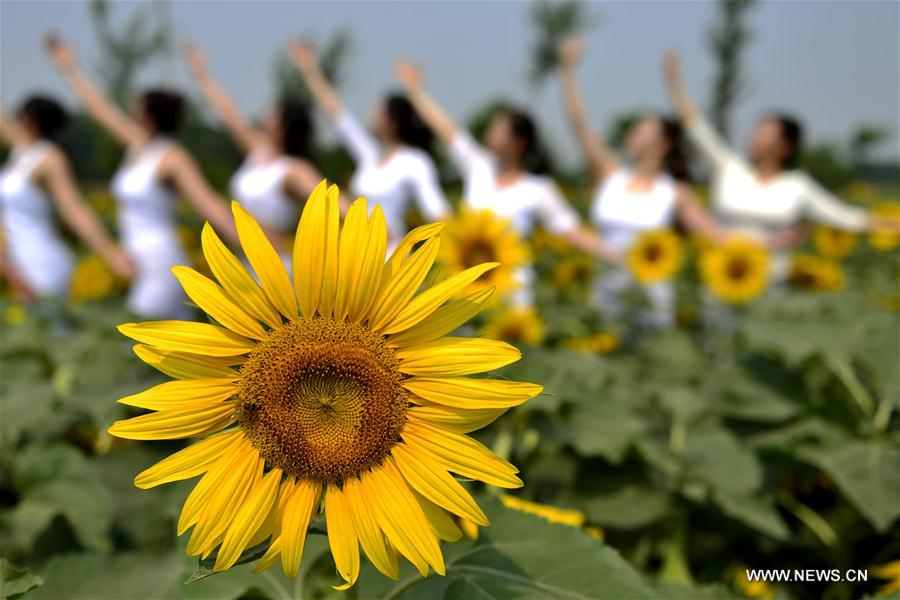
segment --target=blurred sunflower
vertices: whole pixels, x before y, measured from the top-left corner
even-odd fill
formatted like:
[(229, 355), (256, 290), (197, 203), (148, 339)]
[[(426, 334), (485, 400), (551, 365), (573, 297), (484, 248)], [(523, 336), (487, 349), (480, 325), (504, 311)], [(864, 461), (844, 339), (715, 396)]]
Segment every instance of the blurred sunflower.
[(681, 243), (678, 237), (674, 232), (667, 230), (654, 230), (642, 233), (631, 246), (628, 252), (626, 261), (630, 271), (637, 281), (643, 284), (649, 284), (672, 278), (680, 267), (682, 258)]
[(775, 590), (773, 586), (767, 582), (760, 580), (750, 581), (748, 577), (746, 568), (741, 567), (735, 571), (733, 580), (735, 588), (748, 598), (757, 598), (767, 600), (775, 597)]
[(566, 290), (575, 286), (583, 286), (589, 284), (594, 277), (595, 262), (591, 257), (581, 252), (569, 254), (560, 260), (555, 266), (551, 274), (551, 282), (557, 289)]
[[(601, 539), (605, 536), (603, 530), (597, 527), (585, 526), (587, 518), (585, 514), (579, 510), (556, 507), (531, 501), (515, 496), (505, 494), (500, 496), (501, 501), (507, 508), (540, 517), (551, 523), (582, 529), (596, 539)], [(474, 540), (478, 540), (478, 525), (461, 518), (458, 525), (466, 537)]]
[(463, 207), (458, 215), (447, 223), (442, 235), (442, 242), (438, 259), (441, 266), (452, 275), (486, 262), (501, 263), (498, 267), (487, 273), (475, 282), (472, 289), (479, 290), (495, 287), (497, 299), (501, 299), (516, 288), (514, 273), (528, 262), (528, 251), (517, 232), (512, 228), (509, 220), (497, 216), (489, 210), (474, 211)]
[(497, 263), (479, 264), (417, 294), (438, 253), (441, 223), (412, 230), (385, 263), (387, 229), (379, 206), (369, 218), (364, 198), (354, 202), (340, 226), (337, 189), (321, 183), (307, 201), (296, 232), (293, 283), (259, 225), (236, 202), (232, 207), (241, 244), (260, 282), (260, 286), (206, 224), (202, 236), (203, 249), (218, 283), (182, 266), (172, 269), (190, 298), (220, 324), (167, 321), (121, 325), (120, 332), (140, 342), (134, 349), (141, 359), (176, 379), (119, 401), (156, 412), (113, 423), (110, 434), (139, 440), (205, 437), (139, 474), (134, 483), (141, 488), (202, 476), (185, 502), (178, 525), (179, 535), (193, 527), (187, 553), (209, 558), (215, 551), (214, 570), (221, 571), (232, 567), (245, 549), (269, 540), (268, 548), (255, 567), (258, 572), (280, 561), (289, 577), (297, 575), (309, 524), (322, 511), (337, 572), (350, 587), (359, 576), (360, 546), (376, 568), (389, 577), (398, 577), (398, 555), (405, 557), (423, 574), (445, 572), (439, 541), (462, 537), (450, 513), (486, 526), (485, 514), (450, 472), (508, 489), (522, 486), (516, 468), (465, 434), (485, 426), (508, 409), (540, 393), (540, 385), (465, 376), (509, 365), (521, 356), (516, 349), (500, 341), (445, 336), (484, 308), (491, 297), (491, 289), (453, 298)]
[(16, 326), (21, 324), (27, 319), (27, 311), (23, 305), (16, 303), (10, 303), (4, 308), (3, 315), (3, 322), (5, 325)]
[(758, 243), (742, 238), (733, 238), (721, 245), (705, 252), (700, 259), (701, 276), (705, 284), (716, 297), (730, 304), (743, 304), (760, 295), (768, 286), (770, 260), (765, 247)]
[(70, 299), (75, 303), (79, 303), (96, 300), (107, 297), (120, 290), (123, 282), (119, 280), (100, 256), (91, 253), (79, 260), (73, 273), (69, 293)]
[(565, 342), (565, 346), (569, 349), (579, 352), (595, 354), (604, 354), (612, 352), (618, 348), (619, 344), (619, 338), (615, 333), (606, 331), (579, 338), (570, 339)]
[(529, 242), (531, 248), (536, 256), (547, 251), (551, 251), (560, 254), (564, 254), (572, 250), (572, 244), (565, 238), (550, 232), (541, 227), (537, 227), (534, 231)]
[[(900, 245), (900, 235), (895, 232), (875, 229), (869, 233), (869, 242), (872, 247), (880, 251), (889, 251)], [(879, 204), (873, 207), (872, 212), (877, 215), (896, 219), (900, 219), (900, 202), (893, 201)]]
[(815, 227), (813, 234), (813, 243), (816, 250), (821, 256), (832, 259), (842, 259), (850, 253), (856, 245), (857, 241), (857, 237), (854, 233), (823, 226)]
[(789, 282), (796, 287), (813, 291), (840, 291), (844, 285), (844, 275), (839, 265), (819, 256), (806, 254), (793, 257), (789, 278)]
[(896, 560), (870, 569), (869, 570), (874, 576), (880, 579), (889, 581), (877, 591), (879, 595), (889, 595), (900, 592), (900, 560)]
[(536, 311), (530, 307), (513, 307), (499, 310), (493, 313), (481, 330), (482, 335), (491, 338), (514, 342), (519, 342), (532, 346), (538, 346), (545, 338), (545, 329), (543, 321)]

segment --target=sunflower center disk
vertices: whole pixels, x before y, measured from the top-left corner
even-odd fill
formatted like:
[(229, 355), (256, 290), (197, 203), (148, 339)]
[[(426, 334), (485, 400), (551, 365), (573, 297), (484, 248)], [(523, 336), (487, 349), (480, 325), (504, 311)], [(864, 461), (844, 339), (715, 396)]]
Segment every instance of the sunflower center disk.
[(241, 369), (239, 421), (246, 435), (271, 467), (278, 467), (287, 473), (321, 482), (338, 483), (379, 465), (399, 438), (409, 404), (395, 355), (382, 338), (361, 325), (316, 318), (294, 321), (272, 332), (260, 344)]

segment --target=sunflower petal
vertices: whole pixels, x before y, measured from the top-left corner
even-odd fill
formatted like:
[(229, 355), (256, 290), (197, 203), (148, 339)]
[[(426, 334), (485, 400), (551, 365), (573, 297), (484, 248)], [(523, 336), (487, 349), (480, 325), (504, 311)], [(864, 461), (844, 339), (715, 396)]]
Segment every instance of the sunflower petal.
[(333, 305), (338, 265), (337, 260), (339, 229), (337, 202), (337, 191), (335, 187), (328, 188), (324, 179), (314, 190), (307, 201), (297, 227), (293, 253), (293, 281), (302, 315), (312, 318), (320, 308), (323, 315), (326, 308), (329, 316)]
[(439, 245), (439, 239), (433, 238), (425, 242), (420, 248), (416, 250), (406, 262), (402, 263), (396, 272), (385, 284), (373, 306), (373, 310), (369, 320), (369, 326), (374, 331), (381, 331), (407, 304), (419, 288), (434, 263)]
[(381, 207), (376, 205), (373, 209), (368, 222), (367, 244), (364, 257), (361, 263), (358, 281), (355, 287), (355, 299), (351, 307), (350, 316), (351, 320), (355, 322), (360, 320), (365, 316), (380, 290), (384, 268), (388, 237), (387, 224)]
[(276, 501), (282, 474), (280, 469), (275, 468), (255, 482), (246, 498), (242, 503), (227, 531), (219, 551), (214, 567), (215, 572), (225, 570), (233, 566), (247, 546), (253, 535), (266, 519), (273, 505)]
[(394, 249), (384, 269), (384, 280), (387, 281), (397, 273), (416, 244), (430, 239), (438, 235), (446, 224), (441, 222), (422, 225), (409, 232)]
[(396, 556), (388, 547), (376, 519), (373, 500), (367, 497), (360, 481), (356, 477), (344, 482), (344, 495), (346, 504), (352, 514), (355, 531), (366, 554), (375, 567), (382, 573), (391, 578), (397, 579), (399, 574)]
[(438, 542), (421, 507), (395, 465), (391, 457), (385, 459), (380, 468), (370, 472), (366, 476), (376, 491), (376, 495), (381, 501), (377, 503), (379, 524), (392, 544), (422, 571), (423, 564), (418, 560), (420, 557), (440, 575), (445, 575), (443, 558)]
[(447, 510), (459, 516), (482, 526), (488, 525), (487, 517), (465, 488), (453, 477), (449, 474), (444, 466), (423, 453), (414, 453), (404, 444), (397, 444), (392, 448), (391, 453), (404, 477), (411, 487), (423, 496)]
[(242, 434), (228, 447), (223, 450), (220, 459), (216, 461), (199, 481), (188, 496), (183, 505), (176, 532), (179, 536), (196, 523), (211, 494), (219, 485), (220, 480), (227, 472), (237, 457), (246, 453), (253, 448), (251, 444)]
[(352, 203), (345, 216), (343, 225), (340, 232), (339, 246), (338, 281), (337, 292), (335, 296), (333, 315), (335, 319), (342, 319), (348, 315), (355, 299), (353, 295), (360, 276), (360, 270), (364, 257), (364, 252), (368, 239), (366, 235), (368, 227), (366, 211), (366, 203), (362, 197)]
[(297, 485), (296, 489), (284, 507), (281, 530), (282, 544), (281, 558), (284, 570), (288, 577), (295, 578), (299, 570), (308, 527), (314, 511), (318, 505), (320, 490), (320, 484), (307, 480), (301, 480)]
[(257, 574), (266, 570), (280, 560), (281, 557), (282, 537), (275, 537), (272, 541), (267, 550), (254, 567), (252, 573)]
[(124, 420), (117, 421), (107, 430), (110, 434), (121, 438), (139, 440), (151, 440), (180, 439), (208, 434), (222, 429), (235, 420), (235, 402), (223, 402), (210, 405), (156, 412)]
[(479, 480), (491, 485), (506, 488), (517, 488), (523, 486), (522, 482), (517, 476), (517, 469), (508, 462), (497, 456), (482, 444), (467, 436), (420, 423), (407, 422), (401, 436), (408, 445), (410, 450), (418, 456), (429, 458), (443, 465), (449, 470), (470, 478)]
[(136, 487), (146, 489), (170, 482), (193, 478), (208, 471), (217, 461), (221, 459), (225, 451), (243, 434), (238, 430), (214, 435), (173, 454), (138, 474), (135, 478), (134, 483)]
[(232, 202), (232, 211), (241, 245), (261, 284), (263, 290), (270, 301), (285, 318), (292, 319), (297, 316), (297, 304), (292, 286), (282, 260), (255, 219), (236, 202)]
[(218, 379), (235, 381), (239, 374), (228, 366), (233, 361), (215, 357), (209, 357), (165, 350), (142, 344), (138, 344), (133, 347), (133, 351), (142, 361), (167, 375), (176, 379), (186, 380), (201, 379)]
[(249, 338), (260, 339), (265, 336), (265, 331), (261, 325), (228, 297), (223, 290), (213, 281), (192, 269), (184, 266), (177, 266), (172, 268), (172, 272), (179, 281), (187, 294), (197, 305), (201, 309), (225, 327), (236, 333)]
[(542, 386), (528, 383), (494, 379), (479, 379), (464, 377), (449, 378), (441, 377), (414, 377), (403, 382), (403, 386), (415, 395), (430, 402), (456, 408), (471, 409), (507, 408), (519, 405), (543, 392)]
[(268, 299), (263, 291), (238, 259), (232, 254), (218, 237), (210, 225), (206, 223), (203, 228), (201, 236), (201, 243), (204, 255), (212, 272), (229, 296), (250, 315), (272, 327), (278, 327), (282, 321), (278, 312)]
[(414, 496), (421, 507), (431, 527), (434, 534), (441, 540), (451, 542), (455, 542), (462, 538), (462, 533), (445, 510), (413, 490)]
[(494, 294), (494, 288), (489, 288), (474, 293), (464, 298), (452, 301), (438, 308), (422, 321), (406, 330), (389, 336), (389, 343), (395, 347), (402, 347), (414, 345), (434, 340), (452, 332), (481, 312), (488, 306)]
[(172, 409), (194, 404), (207, 405), (230, 399), (237, 391), (237, 386), (234, 381), (227, 379), (194, 379), (196, 380), (167, 381), (142, 392), (119, 399), (119, 403), (135, 407), (153, 410), (163, 410)]
[(346, 502), (342, 491), (333, 485), (328, 485), (325, 500), (326, 522), (329, 544), (338, 572), (350, 587), (354, 584), (359, 574), (359, 547), (351, 512)]
[(437, 340), (403, 348), (397, 351), (397, 358), (401, 360), (400, 371), (409, 375), (445, 377), (478, 373), (500, 368), (519, 360), (521, 355), (518, 349), (502, 341), (487, 339), (446, 337)]
[(140, 342), (151, 345), (163, 350), (179, 351), (207, 356), (222, 357), (240, 355), (252, 351), (256, 345), (253, 341), (220, 327), (209, 324), (183, 321), (156, 321), (140, 323), (129, 323), (118, 326), (118, 330), (124, 335)]
[(424, 291), (410, 301), (384, 329), (385, 334), (397, 333), (414, 326), (430, 315), (441, 305), (477, 279), (486, 272), (497, 267), (500, 263), (486, 263), (467, 269)]
[(429, 424), (459, 433), (467, 433), (481, 429), (494, 421), (509, 409), (504, 408), (470, 409), (451, 408), (438, 405), (415, 406), (408, 411), (408, 419), (415, 421)]

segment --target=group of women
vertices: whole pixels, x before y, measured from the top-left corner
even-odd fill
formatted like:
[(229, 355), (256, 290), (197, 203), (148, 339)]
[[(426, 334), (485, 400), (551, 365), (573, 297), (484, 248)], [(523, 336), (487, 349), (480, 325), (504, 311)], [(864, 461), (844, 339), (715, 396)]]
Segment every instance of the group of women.
[[(766, 244), (775, 255), (773, 279), (786, 276), (786, 250), (798, 241), (797, 225), (809, 218), (841, 229), (898, 228), (836, 199), (793, 166), (803, 136), (798, 122), (784, 115), (769, 115), (758, 123), (745, 158), (727, 146), (701, 117), (682, 85), (677, 56), (667, 55), (663, 71), (678, 118), (649, 113), (629, 128), (620, 157), (591, 129), (575, 73), (584, 45), (574, 38), (560, 48), (559, 79), (569, 120), (596, 188), (586, 227), (547, 173), (535, 121), (525, 112), (509, 105), (496, 109), (480, 141), (458, 126), (425, 90), (421, 72), (407, 61), (398, 61), (395, 72), (404, 92), (388, 94), (375, 108), (366, 128), (348, 111), (319, 68), (313, 47), (303, 42), (291, 43), (287, 50), (321, 112), (329, 118), (356, 166), (348, 191), (382, 207), (391, 244), (405, 236), (405, 216), (411, 201), (429, 222), (448, 218), (453, 211), (441, 188), (431, 152), (435, 137), (444, 144), (464, 183), (462, 204), (474, 209), (487, 209), (507, 219), (525, 239), (538, 224), (613, 266), (595, 285), (597, 307), (614, 318), (622, 314), (621, 295), (635, 284), (620, 260), (642, 232), (680, 224), (717, 242), (736, 232)], [(126, 113), (103, 95), (79, 69), (71, 46), (53, 35), (46, 42), (47, 56), (92, 118), (126, 149), (125, 159), (109, 185), (118, 208), (118, 243), (107, 233), (82, 199), (64, 153), (53, 140), (65, 121), (65, 113), (57, 102), (41, 96), (28, 99), (12, 119), (2, 112), (2, 138), (13, 150), (0, 178), (3, 225), (2, 272), (14, 291), (23, 298), (64, 296), (75, 261), (56, 224), (58, 215), (77, 238), (101, 256), (115, 273), (131, 280), (126, 307), (142, 318), (185, 317), (185, 303), (170, 266), (189, 262), (175, 230), (174, 204), (180, 196), (227, 241), (236, 241), (236, 230), (226, 201), (209, 186), (192, 156), (174, 139), (185, 107), (181, 95), (162, 89), (146, 90)], [(200, 48), (187, 44), (184, 58), (201, 94), (246, 157), (232, 178), (229, 192), (259, 223), (287, 265), (290, 260), (289, 235), (295, 228), (302, 204), (321, 178), (312, 152), (313, 120), (306, 106), (286, 100), (274, 105), (258, 125), (243, 115), (212, 75)], [(709, 161), (713, 177), (710, 213), (694, 199), (687, 167), (683, 129)], [(675, 297), (669, 283), (658, 283), (643, 287), (652, 308), (649, 318), (658, 327), (672, 323)], [(534, 273), (523, 267), (516, 275), (518, 290), (511, 302), (530, 305)]]

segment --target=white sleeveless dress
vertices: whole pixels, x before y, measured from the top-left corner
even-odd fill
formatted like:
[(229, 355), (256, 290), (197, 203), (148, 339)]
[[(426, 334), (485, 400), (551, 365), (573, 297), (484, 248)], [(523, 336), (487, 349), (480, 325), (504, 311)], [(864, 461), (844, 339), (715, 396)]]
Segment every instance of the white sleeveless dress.
[[(627, 189), (635, 174), (630, 169), (620, 168), (610, 175), (599, 188), (590, 212), (591, 221), (598, 229), (602, 240), (617, 251), (625, 254), (642, 232), (670, 227), (674, 219), (676, 208), (676, 182), (667, 175), (658, 176), (650, 192), (637, 192)], [(594, 299), (601, 311), (612, 318), (619, 318), (624, 312), (620, 297), (635, 283), (626, 268), (618, 268), (600, 277), (594, 287)], [(651, 322), (660, 328), (674, 324), (675, 300), (674, 290), (671, 282), (661, 282), (642, 287), (652, 307)]]
[(0, 173), (0, 204), (5, 248), (12, 263), (21, 274), (29, 287), (36, 295), (47, 297), (62, 297), (67, 293), (75, 262), (72, 253), (60, 234), (55, 222), (55, 213), (52, 201), (32, 179), (33, 172), (52, 148), (48, 142), (40, 141), (27, 146), (14, 148), (7, 164)]
[(137, 262), (137, 271), (128, 293), (127, 308), (141, 317), (162, 319), (185, 318), (191, 313), (184, 303), (185, 298), (180, 285), (170, 270), (172, 266), (189, 264), (188, 256), (178, 239), (174, 214), (175, 196), (157, 177), (158, 168), (172, 141), (157, 138), (138, 151), (129, 150), (126, 160), (112, 179), (111, 186), (118, 208), (118, 218), (121, 241), (127, 252)]

